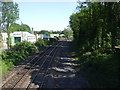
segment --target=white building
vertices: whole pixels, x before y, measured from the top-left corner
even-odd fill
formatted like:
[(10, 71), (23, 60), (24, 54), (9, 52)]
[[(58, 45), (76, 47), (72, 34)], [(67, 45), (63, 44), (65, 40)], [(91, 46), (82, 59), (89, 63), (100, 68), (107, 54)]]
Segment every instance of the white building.
[(66, 36), (64, 34), (60, 34), (60, 37)]
[(50, 38), (59, 37), (59, 34), (50, 34)]
[(35, 34), (37, 40), (39, 38), (42, 39), (43, 39), (43, 34)]
[[(10, 34), (11, 40), (11, 44), (13, 45), (17, 43), (18, 42), (24, 41), (28, 41), (32, 43), (35, 43), (36, 41), (36, 36), (35, 35), (28, 32), (22, 31), (17, 31), (15, 32), (14, 32)], [(7, 40), (8, 36), (7, 33), (1, 33), (2, 37), (2, 46), (3, 48), (7, 48)]]
[(13, 44), (21, 41), (28, 41), (32, 43), (36, 42), (36, 38), (35, 35), (28, 32), (22, 31), (18, 31), (20, 32), (15, 32), (11, 33), (11, 38), (14, 38), (12, 39), (13, 41), (12, 42)]

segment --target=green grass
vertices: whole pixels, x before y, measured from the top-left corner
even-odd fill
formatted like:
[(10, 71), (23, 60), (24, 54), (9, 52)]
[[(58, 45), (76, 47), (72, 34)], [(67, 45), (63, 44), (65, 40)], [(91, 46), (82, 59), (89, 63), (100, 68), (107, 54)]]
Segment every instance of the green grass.
[(0, 61), (0, 76), (4, 75), (9, 69), (13, 67), (13, 64), (12, 63), (8, 63), (4, 61)]
[(2, 61), (0, 59), (0, 76), (2, 76)]

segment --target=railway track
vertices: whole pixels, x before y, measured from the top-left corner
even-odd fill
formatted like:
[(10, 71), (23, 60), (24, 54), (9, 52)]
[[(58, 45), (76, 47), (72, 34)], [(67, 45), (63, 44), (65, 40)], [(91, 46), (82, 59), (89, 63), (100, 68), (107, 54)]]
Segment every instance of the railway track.
[[(39, 69), (35, 75), (32, 80), (27, 87), (27, 90), (30, 90), (28, 89), (32, 88), (32, 83), (36, 83), (36, 81), (39, 86), (39, 89), (43, 87), (44, 86), (45, 78), (48, 72), (49, 68), (53, 61), (58, 50), (59, 45), (54, 51), (55, 52), (52, 52), (49, 56), (51, 57), (47, 57), (45, 60), (45, 62), (43, 62), (43, 63), (40, 67), (42, 68), (40, 69)], [(62, 44), (61, 43), (61, 45), (62, 45)], [(41, 77), (41, 78), (40, 79), (40, 77)]]
[[(10, 79), (2, 86), (2, 89), (9, 88), (12, 90), (12, 89), (17, 88), (21, 88), (22, 84), (23, 84), (23, 83), (27, 78), (30, 73), (35, 70), (38, 70), (34, 76), (31, 80), (31, 82), (26, 86), (28, 87), (22, 87), (23, 88), (27, 88), (28, 89), (33, 87), (31, 86), (32, 84), (36, 79), (38, 75), (39, 74), (41, 73), (42, 77), (41, 86), (39, 87), (42, 87), (44, 82), (45, 76), (47, 73), (49, 67), (52, 62), (53, 59), (57, 50), (57, 48), (60, 44), (61, 46), (61, 43), (58, 43), (56, 46), (56, 44), (46, 49), (42, 52), (40, 53), (31, 60), (23, 67)], [(40, 72), (42, 71), (42, 73)], [(50, 58), (51, 57), (53, 58)]]
[[(50, 47), (46, 48), (40, 52), (30, 59), (26, 60), (22, 60), (24, 61), (21, 63), (19, 63), (21, 64), (16, 67), (13, 67), (17, 69), (18, 70), (11, 73), (10, 74), (11, 76), (6, 79), (7, 80), (2, 82), (2, 87), (4, 87), (4, 86), (10, 79), (11, 78), (15, 76), (17, 74), (22, 70), (26, 68), (26, 66), (31, 64), (36, 61), (37, 57), (38, 57), (45, 53)], [(53, 45), (54, 45), (54, 44), (53, 43)], [(0, 86), (0, 88), (1, 88), (1, 87)]]

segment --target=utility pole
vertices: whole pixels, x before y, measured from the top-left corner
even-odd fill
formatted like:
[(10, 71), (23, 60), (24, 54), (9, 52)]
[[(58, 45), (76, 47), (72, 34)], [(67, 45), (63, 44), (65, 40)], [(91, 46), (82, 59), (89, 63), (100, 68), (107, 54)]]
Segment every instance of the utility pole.
[(34, 34), (34, 31), (32, 26), (32, 30), (31, 33)]

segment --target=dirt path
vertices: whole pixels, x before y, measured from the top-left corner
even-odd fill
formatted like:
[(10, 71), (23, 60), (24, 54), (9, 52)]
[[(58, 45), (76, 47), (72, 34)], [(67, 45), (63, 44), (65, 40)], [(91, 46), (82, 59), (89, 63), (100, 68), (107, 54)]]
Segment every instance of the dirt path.
[(46, 78), (46, 82), (45, 83), (44, 88), (84, 88), (88, 86), (88, 84), (86, 80), (78, 74), (76, 72), (77, 67), (78, 69), (78, 65), (74, 63), (76, 62), (72, 60), (68, 53), (70, 52), (70, 47), (69, 47), (71, 42), (64, 42), (63, 46), (60, 48), (57, 54), (57, 56), (54, 61), (54, 62), (50, 68), (49, 72)]

